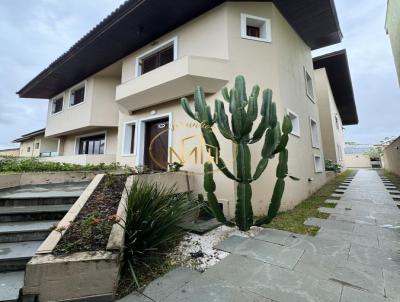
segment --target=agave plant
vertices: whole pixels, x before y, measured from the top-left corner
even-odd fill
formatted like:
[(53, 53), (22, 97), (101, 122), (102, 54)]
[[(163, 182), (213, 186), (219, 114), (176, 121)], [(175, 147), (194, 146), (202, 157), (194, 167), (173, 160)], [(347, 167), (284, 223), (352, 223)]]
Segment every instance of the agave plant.
[[(235, 78), (235, 85), (230, 91), (225, 87), (222, 91), (223, 97), (228, 104), (231, 117), (230, 124), (223, 101), (215, 100), (215, 113), (211, 114), (211, 108), (206, 104), (204, 90), (198, 86), (194, 94), (195, 106), (195, 111), (193, 112), (186, 97), (181, 99), (181, 104), (185, 112), (193, 119), (201, 124), (201, 129), (208, 153), (211, 155), (215, 164), (223, 174), (236, 182), (237, 198), (235, 217), (235, 221), (240, 230), (246, 231), (253, 225), (269, 224), (277, 214), (280, 206), (285, 186), (285, 179), (288, 174), (288, 152), (286, 148), (289, 138), (288, 134), (292, 131), (292, 124), (288, 114), (283, 117), (282, 127), (277, 120), (276, 105), (272, 100), (272, 89), (265, 89), (262, 94), (262, 104), (260, 109), (261, 119), (252, 134), (253, 126), (258, 117), (258, 98), (260, 90), (258, 85), (254, 86), (248, 98), (246, 91), (245, 79), (242, 75)], [(276, 171), (276, 181), (270, 205), (266, 216), (254, 222), (251, 200), (252, 196), (251, 183), (259, 178), (267, 167), (270, 159), (274, 158), (279, 153), (279, 161)], [(227, 220), (219, 206), (214, 192), (216, 187), (213, 177), (213, 165), (210, 161), (204, 164), (204, 188), (207, 193), (208, 206), (216, 218), (223, 223), (227, 223)], [(235, 156), (236, 174), (230, 171), (221, 157), (220, 150), (220, 145), (213, 131), (215, 123), (223, 137), (231, 141), (235, 147)], [(261, 152), (261, 158), (254, 172), (251, 169), (251, 157), (249, 145), (259, 142), (264, 136), (264, 143)]]

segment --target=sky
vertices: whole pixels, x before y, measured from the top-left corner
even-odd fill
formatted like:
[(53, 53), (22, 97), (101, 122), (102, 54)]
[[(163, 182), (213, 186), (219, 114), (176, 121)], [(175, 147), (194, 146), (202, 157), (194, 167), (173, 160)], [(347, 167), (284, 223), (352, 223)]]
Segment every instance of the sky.
[[(99, 22), (121, 4), (125, 0), (0, 0), (0, 149), (14, 147), (11, 141), (23, 134), (45, 127), (48, 101), (35, 99), (19, 99), (15, 93), (65, 51)], [(315, 51), (313, 55), (319, 55), (340, 49), (347, 48), (357, 108), (360, 121), (358, 125), (346, 127), (345, 134), (346, 141), (368, 144), (378, 143), (382, 138), (400, 135), (400, 123), (398, 123), (398, 114), (400, 110), (400, 89), (397, 79), (389, 40), (384, 29), (386, 10), (386, 0), (337, 0), (335, 1), (344, 38), (342, 43)]]

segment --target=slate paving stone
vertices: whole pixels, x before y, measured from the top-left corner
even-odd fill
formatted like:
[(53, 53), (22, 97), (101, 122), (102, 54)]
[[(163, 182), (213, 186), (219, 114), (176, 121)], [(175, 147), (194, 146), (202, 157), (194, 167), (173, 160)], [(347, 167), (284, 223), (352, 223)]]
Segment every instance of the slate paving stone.
[(212, 219), (208, 220), (199, 220), (192, 222), (186, 222), (179, 225), (179, 226), (185, 230), (198, 234), (203, 234), (216, 228), (222, 225), (223, 224), (219, 222), (215, 219)]
[(377, 221), (375, 217), (362, 216), (348, 215), (333, 214), (329, 216), (329, 220), (333, 220), (338, 221), (347, 222), (355, 224), (355, 223), (359, 224), (376, 225), (377, 223)]
[(385, 288), (386, 296), (397, 300), (400, 301), (400, 276), (398, 272), (394, 272), (386, 269), (383, 269), (384, 286)]
[(324, 280), (328, 280), (333, 277), (333, 272), (336, 266), (342, 261), (342, 256), (338, 257), (318, 255), (307, 251), (305, 252), (294, 268), (294, 270), (302, 273), (308, 276), (312, 276), (318, 279)]
[(241, 244), (249, 238), (247, 238), (243, 237), (234, 235), (235, 236), (231, 236), (221, 242), (215, 246), (213, 247), (216, 249), (221, 250), (227, 252), (232, 252), (237, 246)]
[(366, 235), (355, 234), (351, 232), (339, 231), (334, 231), (327, 229), (322, 228), (318, 233), (315, 238), (332, 239), (330, 240), (345, 241), (352, 243), (355, 243), (363, 246), (379, 248), (379, 245), (377, 233), (374, 233)]
[(305, 250), (300, 248), (288, 247), (253, 239), (248, 239), (231, 250), (227, 252), (229, 252), (248, 257), (267, 263), (278, 266), (290, 269), (293, 269), (299, 259)]
[(344, 287), (343, 289), (342, 296), (340, 302), (395, 302), (395, 301), (391, 299), (385, 298), (382, 296), (372, 294), (365, 291), (363, 291), (349, 287)]
[(188, 268), (178, 268), (169, 272), (163, 276), (151, 282), (143, 291), (144, 295), (156, 301), (160, 301), (164, 299), (177, 290), (201, 275), (199, 272)]
[(327, 239), (319, 238), (309, 236), (305, 236), (301, 238), (294, 238), (290, 239), (285, 243), (289, 247), (305, 250), (314, 254), (329, 256), (335, 257), (338, 256), (342, 256), (343, 258), (347, 258), (350, 248), (350, 243), (342, 240), (340, 241)]
[(201, 277), (189, 283), (182, 288), (176, 291), (162, 301), (165, 302), (182, 302), (186, 301), (195, 302), (267, 302), (272, 302), (271, 300), (252, 292), (248, 291), (230, 283), (224, 280), (211, 278), (212, 277)]
[(155, 302), (142, 294), (140, 293), (134, 292), (130, 294), (119, 300), (117, 301), (120, 302)]
[(323, 227), (328, 229), (339, 230), (347, 231), (352, 232), (356, 226), (352, 223), (346, 222), (323, 219), (317, 218), (310, 218), (306, 220), (304, 224), (310, 226), (318, 226)]
[(281, 245), (284, 245), (285, 241), (292, 235), (292, 233), (284, 231), (273, 229), (264, 229), (266, 230), (262, 230), (259, 234), (254, 237), (254, 239), (273, 243)]
[(383, 296), (385, 292), (384, 289), (384, 282), (383, 278), (382, 269), (367, 265), (354, 262), (343, 261), (335, 267), (333, 271), (331, 280), (334, 280), (348, 286), (364, 290), (369, 292), (375, 294)]
[(400, 254), (396, 251), (385, 250), (368, 247), (360, 246), (361, 245), (352, 244), (351, 247), (348, 260), (357, 262), (372, 266), (381, 267), (385, 268), (389, 270), (396, 271), (400, 272)]
[(271, 299), (275, 301), (290, 302), (314, 302), (318, 301), (331, 302), (339, 302), (342, 288), (340, 284), (334, 282), (317, 279), (299, 272), (285, 269), (266, 264), (250, 279), (244, 283), (243, 288)]
[(17, 271), (13, 272), (4, 272), (0, 273), (0, 301), (17, 301), (19, 294), (19, 289), (23, 287), (24, 281), (24, 271)]

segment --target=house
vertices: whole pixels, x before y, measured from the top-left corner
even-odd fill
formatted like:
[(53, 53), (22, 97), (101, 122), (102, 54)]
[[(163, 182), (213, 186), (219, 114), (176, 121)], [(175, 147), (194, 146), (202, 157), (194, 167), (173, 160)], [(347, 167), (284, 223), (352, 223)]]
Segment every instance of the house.
[(8, 149), (4, 149), (0, 150), (0, 157), (7, 156), (14, 157), (18, 157), (20, 153), (20, 149), (18, 148), (12, 148)]
[(400, 85), (400, 0), (387, 0), (387, 9), (385, 29), (390, 38), (390, 40), (394, 57), (397, 72), (399, 80)]
[(340, 164), (343, 168), (346, 166), (344, 155), (345, 146), (344, 133), (344, 126), (358, 124), (358, 119), (347, 56), (346, 49), (313, 58), (315, 81), (315, 87), (318, 103), (323, 150), (325, 159)]
[(19, 153), (18, 156), (23, 157), (49, 157), (57, 155), (58, 145), (58, 139), (51, 138), (45, 137), (45, 129), (41, 129), (36, 131), (22, 135), (20, 138), (14, 140), (13, 143), (20, 143)]
[[(59, 139), (58, 156), (50, 160), (79, 163), (118, 162), (132, 166), (146, 165), (154, 170), (165, 170), (168, 162), (184, 162), (183, 169), (193, 173), (195, 191), (203, 191), (202, 163), (205, 157), (199, 129), (180, 107), (180, 97), (191, 96), (198, 85), (204, 88), (208, 102), (212, 107), (216, 98), (222, 99), (220, 91), (224, 86), (232, 87), (236, 75), (244, 75), (249, 89), (255, 84), (272, 89), (280, 121), (285, 113), (290, 115), (294, 128), (289, 141), (289, 167), (291, 175), (299, 177), (300, 181), (288, 181), (282, 207), (290, 208), (311, 194), (327, 181), (324, 165), (323, 145), (320, 128), (320, 119), (311, 51), (340, 42), (342, 37), (333, 0), (299, 0), (295, 3), (287, 1), (241, 1), (229, 2), (220, 0), (162, 1), (151, 0), (139, 1), (129, 0), (106, 18), (47, 68), (23, 87), (18, 93), (21, 98), (49, 99), (49, 105), (45, 137)], [(268, 170), (253, 185), (254, 214), (264, 214), (272, 194), (277, 161), (273, 160)], [(225, 213), (232, 215), (235, 205), (235, 187), (233, 182), (220, 173), (216, 173), (217, 193)], [(221, 145), (221, 155), (229, 167), (233, 170), (234, 146), (218, 134)], [(251, 147), (251, 165), (254, 170), (261, 156), (262, 142)]]
[(383, 148), (383, 166), (386, 170), (399, 176), (400, 176), (400, 136), (399, 136), (388, 145)]

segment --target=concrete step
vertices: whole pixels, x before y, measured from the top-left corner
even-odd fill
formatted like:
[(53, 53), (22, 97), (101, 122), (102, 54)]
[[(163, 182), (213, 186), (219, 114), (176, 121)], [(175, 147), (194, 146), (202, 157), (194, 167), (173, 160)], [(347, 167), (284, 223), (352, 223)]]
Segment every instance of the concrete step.
[(71, 205), (68, 204), (66, 205), (51, 205), (31, 206), (9, 207), (0, 207), (0, 222), (13, 222), (22, 221), (45, 220), (61, 220), (66, 213), (70, 209)]
[(56, 197), (36, 198), (38, 197), (32, 198), (29, 197), (25, 198), (0, 198), (0, 207), (4, 207), (5, 206), (9, 207), (16, 206), (27, 206), (48, 205), (52, 205), (73, 204), (79, 197), (80, 196), (72, 197), (69, 196), (65, 197)]
[(16, 271), (12, 272), (6, 272), (0, 273), (0, 301), (3, 302), (15, 302), (18, 300), (19, 294), (20, 289), (23, 287), (24, 281), (24, 271)]
[(18, 222), (14, 222), (0, 223), (0, 243), (12, 242), (33, 241), (44, 240), (48, 235), (52, 227), (59, 221), (53, 220), (51, 221), (38, 221)]
[(43, 242), (37, 241), (27, 241), (25, 242), (4, 243), (0, 243), (0, 272), (24, 270), (26, 266), (26, 264), (32, 257), (41, 244)]

